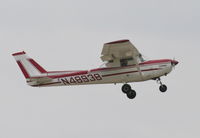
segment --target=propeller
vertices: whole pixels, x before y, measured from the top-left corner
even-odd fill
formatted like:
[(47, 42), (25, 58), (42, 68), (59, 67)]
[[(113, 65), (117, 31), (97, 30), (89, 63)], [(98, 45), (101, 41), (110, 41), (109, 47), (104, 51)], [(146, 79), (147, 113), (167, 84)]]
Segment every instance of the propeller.
[(171, 60), (171, 64), (173, 68), (174, 70), (175, 68), (175, 67), (179, 62), (177, 60), (176, 61), (174, 57), (172, 61)]

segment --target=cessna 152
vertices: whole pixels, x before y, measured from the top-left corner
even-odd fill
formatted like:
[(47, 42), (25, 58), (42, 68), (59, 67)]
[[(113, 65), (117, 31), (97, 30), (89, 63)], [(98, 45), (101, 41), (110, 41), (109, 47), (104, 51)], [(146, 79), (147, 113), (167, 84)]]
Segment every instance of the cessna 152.
[(161, 83), (160, 77), (169, 74), (172, 70), (174, 66), (178, 64), (178, 61), (169, 59), (165, 59), (153, 60), (145, 61), (140, 53), (132, 43), (128, 40), (119, 40), (117, 41), (111, 42), (104, 44), (101, 58), (103, 62), (106, 62), (106, 67), (98, 68), (89, 70), (59, 71), (47, 71), (34, 60), (28, 57), (24, 51), (22, 52), (14, 53), (13, 55), (15, 59), (27, 81), (28, 85), (36, 87), (59, 86), (79, 85), (96, 84), (101, 84), (112, 83), (114, 84), (119, 83), (123, 83), (122, 92), (126, 94), (129, 99), (133, 99), (136, 95), (136, 91), (132, 89), (128, 83), (133, 82), (137, 82), (149, 80), (156, 80), (160, 85), (159, 90), (164, 93), (167, 89), (167, 86)]

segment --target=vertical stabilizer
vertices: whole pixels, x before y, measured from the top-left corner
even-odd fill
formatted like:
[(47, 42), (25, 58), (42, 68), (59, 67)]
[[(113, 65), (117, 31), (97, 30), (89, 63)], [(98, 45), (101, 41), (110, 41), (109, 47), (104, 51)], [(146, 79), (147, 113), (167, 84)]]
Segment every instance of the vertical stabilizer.
[(19, 52), (12, 54), (14, 57), (17, 63), (21, 70), (24, 75), (24, 76), (26, 79), (37, 76), (41, 76), (46, 75), (47, 71), (34, 60), (28, 57), (26, 53), (23, 51), (21, 52)]

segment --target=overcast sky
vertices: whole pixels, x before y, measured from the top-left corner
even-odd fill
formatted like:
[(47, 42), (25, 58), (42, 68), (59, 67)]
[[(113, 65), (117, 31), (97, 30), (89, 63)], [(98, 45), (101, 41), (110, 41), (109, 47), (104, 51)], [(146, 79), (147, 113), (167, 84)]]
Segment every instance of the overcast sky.
[[(200, 66), (199, 62), (200, 56), (199, 52), (200, 50), (200, 2), (196, 0), (82, 0), (0, 0), (0, 43), (1, 51), (0, 58), (1, 66), (0, 115), (0, 138), (123, 138), (186, 138), (190, 137), (195, 138), (200, 138), (200, 107), (199, 75)], [(160, 86), (154, 81), (150, 81), (139, 83), (131, 83), (132, 87), (137, 91), (137, 97), (133, 100), (129, 100), (121, 91), (122, 84), (116, 84), (64, 87), (38, 88), (33, 88), (26, 85), (25, 80), (21, 72), (11, 54), (23, 50), (42, 65), (48, 71), (57, 70), (88, 69), (99, 67), (102, 64), (100, 58), (101, 51), (104, 43), (120, 39), (129, 39), (147, 59), (174, 58), (180, 62), (173, 72), (166, 77), (162, 78), (163, 83), (168, 86), (168, 92), (164, 93), (160, 93), (158, 87)]]

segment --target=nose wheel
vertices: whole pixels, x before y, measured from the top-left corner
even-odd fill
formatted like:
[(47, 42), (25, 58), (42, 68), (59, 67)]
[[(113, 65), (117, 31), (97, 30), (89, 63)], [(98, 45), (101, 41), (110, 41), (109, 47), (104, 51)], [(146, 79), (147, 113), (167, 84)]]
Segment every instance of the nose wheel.
[(134, 99), (136, 96), (136, 91), (131, 89), (131, 86), (128, 84), (124, 84), (122, 87), (122, 92), (127, 95), (128, 98), (130, 99)]
[(159, 90), (162, 92), (166, 92), (167, 91), (167, 87), (164, 83), (163, 85), (160, 78), (157, 78), (156, 80), (158, 84), (160, 84)]
[(159, 90), (162, 92), (166, 92), (167, 90), (167, 86), (163, 84), (164, 85), (160, 85)]

